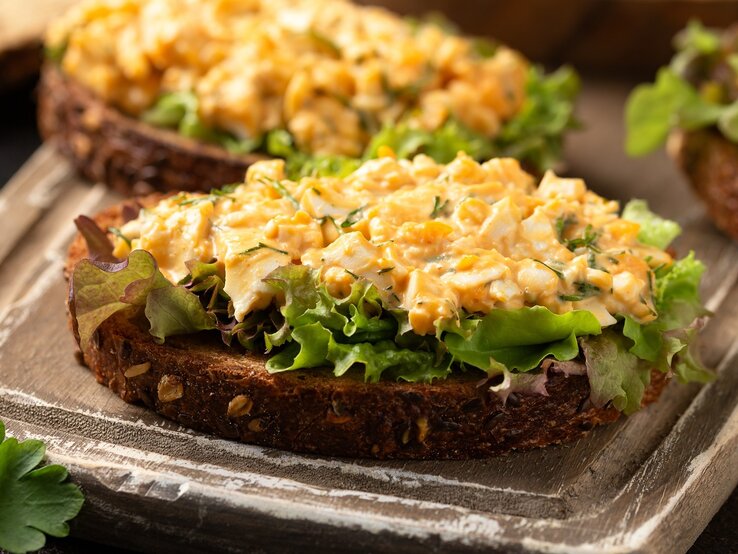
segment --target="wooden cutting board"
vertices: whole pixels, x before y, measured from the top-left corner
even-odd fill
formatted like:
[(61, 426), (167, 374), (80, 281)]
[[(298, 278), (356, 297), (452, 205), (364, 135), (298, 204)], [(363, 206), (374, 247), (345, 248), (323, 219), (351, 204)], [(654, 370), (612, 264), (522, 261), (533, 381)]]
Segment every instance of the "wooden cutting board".
[(656, 210), (677, 219), (686, 227), (677, 251), (695, 250), (710, 268), (704, 281), (704, 296), (715, 315), (704, 331), (705, 359), (720, 372), (717, 381), (704, 387), (669, 384), (660, 402), (631, 417), (599, 430), (575, 444), (492, 459), (461, 462), (385, 462), (308, 456), (225, 441), (184, 429), (139, 407), (126, 405), (77, 364), (64, 312), (66, 289), (61, 273), (65, 249), (73, 233), (72, 218), (79, 213), (92, 213), (117, 199), (102, 186), (86, 183), (73, 176), (67, 164), (46, 147), (39, 150), (0, 194), (0, 388), (0, 417), (8, 423), (9, 432), (19, 438), (34, 437), (47, 441), (49, 461), (65, 464), (88, 498), (72, 532), (80, 537), (151, 552), (252, 551), (391, 552), (685, 552), (738, 482), (738, 247), (717, 233), (664, 156), (630, 162), (621, 153), (620, 115), (626, 87), (606, 83), (591, 85), (583, 96), (580, 115), (592, 126), (569, 141), (570, 172), (586, 176), (592, 188), (614, 197), (646, 196)]

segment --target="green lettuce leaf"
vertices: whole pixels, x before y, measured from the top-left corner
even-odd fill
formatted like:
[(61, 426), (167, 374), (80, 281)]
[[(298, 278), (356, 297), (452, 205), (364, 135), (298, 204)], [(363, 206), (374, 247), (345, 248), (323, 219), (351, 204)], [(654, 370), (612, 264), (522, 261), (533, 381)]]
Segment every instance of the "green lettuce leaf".
[(574, 100), (580, 89), (580, 81), (575, 71), (569, 67), (563, 67), (548, 75), (536, 67), (532, 67), (529, 72), (526, 90), (527, 97), (519, 113), (503, 127), (499, 136), (495, 141), (495, 154), (499, 156), (511, 156), (542, 171), (551, 167), (560, 159), (563, 145), (563, 135), (566, 130), (577, 128), (578, 124), (574, 114)]
[(540, 171), (550, 168), (560, 158), (563, 132), (577, 126), (574, 116), (573, 102), (579, 90), (579, 80), (572, 68), (564, 67), (548, 76), (536, 67), (530, 69), (526, 89), (526, 99), (519, 113), (505, 124), (496, 138), (490, 139), (472, 131), (452, 117), (433, 132), (411, 127), (403, 122), (386, 126), (374, 136), (365, 153), (365, 158), (376, 158), (381, 145), (390, 147), (399, 158), (409, 158), (419, 153), (424, 153), (441, 163), (449, 163), (461, 150), (477, 160), (483, 160), (496, 156), (512, 156)]
[(631, 156), (641, 156), (649, 153), (663, 145), (670, 131), (676, 128), (692, 130), (711, 126), (723, 120), (723, 125), (732, 130), (732, 114), (726, 111), (728, 107), (708, 101), (697, 92), (694, 87), (670, 68), (663, 68), (658, 72), (655, 84), (642, 84), (635, 88), (629, 97), (626, 105), (625, 120), (627, 133), (625, 147), (627, 153)]
[(574, 311), (559, 315), (541, 306), (513, 310), (493, 310), (481, 319), (468, 318), (460, 322), (461, 332), (451, 329), (443, 335), (443, 341), (455, 360), (487, 371), (495, 361), (504, 364), (507, 368), (525, 372), (537, 367), (545, 357), (552, 356), (561, 361), (574, 359), (579, 353), (577, 336), (596, 335), (601, 332), (601, 326), (593, 314), (587, 311)]
[(706, 382), (714, 379), (714, 372), (704, 367), (696, 354), (697, 329), (695, 323), (708, 313), (701, 304), (699, 293), (699, 285), (705, 266), (690, 252), (688, 256), (675, 262), (670, 268), (658, 273), (655, 282), (654, 298), (658, 316), (654, 322), (647, 324), (641, 324), (629, 317), (624, 317), (623, 335), (631, 340), (630, 352), (639, 358), (650, 362), (664, 372), (672, 371), (683, 382)]
[(125, 261), (118, 263), (107, 263), (84, 259), (76, 266), (72, 276), (71, 302), (82, 347), (86, 347), (97, 329), (102, 323), (117, 313), (126, 312), (132, 315), (144, 310), (150, 322), (152, 334), (160, 341), (173, 334), (183, 334), (215, 328), (215, 317), (206, 312), (197, 296), (183, 287), (176, 287), (161, 274), (153, 257), (146, 251), (134, 250)]
[(365, 381), (376, 382), (382, 377), (417, 382), (428, 382), (435, 378), (445, 377), (450, 370), (450, 357), (439, 356), (434, 350), (412, 350), (398, 346), (392, 339), (397, 335), (398, 323), (393, 314), (382, 308), (382, 300), (375, 286), (366, 280), (357, 279), (348, 297), (340, 299), (334, 298), (319, 281), (318, 273), (305, 266), (291, 265), (276, 269), (264, 280), (285, 294), (285, 305), (280, 309), (286, 323), (283, 328), (267, 337), (271, 346), (285, 345), (284, 349), (273, 355), (266, 364), (270, 372), (333, 366), (335, 376), (342, 376), (353, 366), (363, 368)]
[(643, 244), (650, 245), (663, 250), (681, 233), (681, 228), (676, 222), (662, 218), (650, 210), (646, 201), (638, 199), (633, 199), (625, 207), (622, 213), (622, 218), (640, 224), (641, 228), (637, 239)]
[(333, 332), (316, 322), (298, 327), (292, 330), (293, 343), (269, 359), (266, 365), (268, 371), (273, 373), (297, 369), (334, 366), (333, 372), (338, 378), (355, 366), (363, 368), (365, 382), (378, 382), (382, 377), (413, 382), (429, 382), (437, 378), (445, 378), (450, 372), (451, 358), (447, 356), (439, 361), (434, 353), (401, 348), (391, 340), (385, 340), (374, 343), (367, 342), (357, 343), (342, 343), (337, 341)]
[(610, 402), (620, 411), (629, 416), (640, 408), (644, 392), (650, 381), (651, 370), (648, 364), (629, 352), (624, 338), (616, 332), (608, 330), (600, 336), (590, 336), (582, 339), (582, 343), (591, 391), (590, 399), (596, 407), (601, 407)]
[(404, 123), (385, 126), (375, 135), (367, 148), (365, 158), (376, 158), (381, 147), (390, 147), (398, 158), (410, 158), (419, 153), (424, 153), (440, 163), (448, 163), (454, 159), (459, 151), (463, 151), (473, 158), (480, 160), (491, 157), (494, 152), (494, 147), (491, 141), (485, 137), (469, 129), (451, 117), (441, 127), (433, 131), (428, 131), (410, 126)]

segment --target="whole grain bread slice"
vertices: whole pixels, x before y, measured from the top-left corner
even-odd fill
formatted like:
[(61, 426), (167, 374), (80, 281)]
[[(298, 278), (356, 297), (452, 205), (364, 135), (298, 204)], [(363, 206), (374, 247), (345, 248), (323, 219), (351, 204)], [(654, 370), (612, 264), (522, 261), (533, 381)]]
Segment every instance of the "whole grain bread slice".
[[(163, 346), (155, 343), (147, 330), (146, 320), (136, 321), (117, 316), (106, 321), (96, 333), (90, 345), (82, 348), (81, 357), (100, 383), (106, 385), (127, 402), (140, 403), (185, 426), (240, 441), (300, 452), (353, 457), (423, 459), (460, 459), (484, 457), (576, 440), (597, 425), (616, 421), (621, 414), (613, 407), (595, 408), (589, 401), (590, 391), (587, 376), (564, 373), (558, 363), (550, 364), (547, 394), (512, 394), (504, 403), (475, 372), (455, 373), (450, 378), (425, 384), (385, 381), (368, 385), (356, 374), (337, 378), (327, 369), (268, 373), (265, 368), (266, 357), (225, 346), (217, 335), (205, 334), (168, 338)], [(83, 237), (77, 236), (70, 248), (65, 272), (68, 278), (76, 264), (88, 254)], [(121, 225), (125, 208), (118, 204), (95, 217), (101, 228)], [(658, 398), (667, 380), (663, 373), (654, 370), (642, 404), (649, 404)]]
[(671, 156), (687, 177), (695, 191), (705, 203), (707, 210), (717, 227), (738, 241), (738, 145), (728, 140), (715, 128), (693, 131), (674, 131), (670, 137), (667, 148)]
[(38, 121), (40, 131), (45, 140), (52, 142), (74, 165), (81, 174), (95, 182), (102, 182), (124, 195), (145, 194), (155, 191), (206, 190), (234, 182), (241, 182), (249, 165), (267, 157), (255, 154), (240, 155), (232, 154), (223, 148), (184, 137), (174, 131), (154, 127), (128, 116), (108, 105), (86, 88), (63, 74), (56, 65), (47, 62), (42, 69), (38, 92)]

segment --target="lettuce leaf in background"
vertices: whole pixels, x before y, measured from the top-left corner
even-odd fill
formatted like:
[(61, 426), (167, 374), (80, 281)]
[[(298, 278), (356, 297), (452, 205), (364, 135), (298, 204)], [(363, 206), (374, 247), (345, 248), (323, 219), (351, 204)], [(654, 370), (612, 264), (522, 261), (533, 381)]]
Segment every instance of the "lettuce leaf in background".
[(541, 69), (534, 67), (530, 68), (526, 90), (527, 97), (519, 113), (505, 125), (494, 141), (495, 147), (494, 152), (495, 156), (511, 156), (540, 171), (553, 167), (560, 158), (563, 145), (563, 134), (566, 130), (578, 128), (578, 123), (574, 115), (574, 100), (580, 89), (579, 77), (572, 68), (565, 66), (546, 76)]
[(629, 97), (626, 105), (625, 118), (627, 133), (625, 147), (629, 156), (640, 156), (650, 153), (664, 144), (670, 131), (676, 128), (692, 130), (716, 124), (725, 111), (724, 106), (709, 102), (701, 97), (693, 87), (669, 68), (661, 68), (654, 84), (643, 84), (636, 87)]
[(663, 145), (670, 131), (676, 129), (693, 130), (716, 126), (729, 141), (738, 142), (738, 101), (731, 101), (730, 87), (725, 84), (736, 76), (735, 50), (723, 49), (721, 34), (714, 30), (706, 28), (697, 21), (691, 21), (686, 28), (675, 37), (674, 45), (677, 50), (669, 65), (659, 70), (653, 84), (641, 84), (633, 90), (627, 101), (625, 120), (627, 134), (625, 144), (626, 152), (632, 156), (641, 156), (649, 153)]
[(641, 243), (652, 246), (664, 250), (681, 232), (681, 228), (676, 222), (663, 218), (654, 213), (650, 210), (646, 201), (638, 199), (635, 199), (628, 202), (622, 213), (622, 218), (640, 224), (641, 228), (639, 232), (638, 239)]
[(436, 130), (430, 131), (410, 126), (402, 121), (386, 125), (374, 134), (362, 157), (356, 158), (339, 155), (311, 155), (300, 150), (290, 132), (285, 129), (274, 129), (259, 137), (240, 139), (226, 131), (209, 127), (200, 119), (198, 98), (191, 90), (163, 94), (154, 105), (141, 116), (142, 121), (155, 126), (174, 129), (184, 136), (220, 145), (232, 153), (241, 154), (260, 152), (286, 160), (286, 173), (291, 180), (310, 175), (343, 177), (357, 169), (363, 160), (376, 158), (382, 146), (390, 148), (400, 158), (409, 158), (422, 152), (440, 163), (449, 163), (461, 150), (479, 161), (498, 156), (512, 156), (540, 172), (553, 166), (560, 158), (564, 131), (577, 127), (573, 104), (580, 86), (578, 76), (571, 68), (563, 67), (547, 76), (539, 68), (531, 67), (525, 92), (527, 96), (519, 113), (504, 125), (497, 137), (491, 138), (475, 132), (452, 117)]
[(365, 157), (369, 159), (378, 157), (381, 147), (388, 147), (400, 158), (412, 158), (415, 154), (424, 153), (440, 163), (450, 163), (460, 150), (479, 161), (494, 156), (494, 145), (489, 139), (467, 128), (454, 118), (450, 118), (439, 128), (433, 131), (429, 131), (413, 127), (403, 123), (383, 127), (373, 138), (366, 150)]

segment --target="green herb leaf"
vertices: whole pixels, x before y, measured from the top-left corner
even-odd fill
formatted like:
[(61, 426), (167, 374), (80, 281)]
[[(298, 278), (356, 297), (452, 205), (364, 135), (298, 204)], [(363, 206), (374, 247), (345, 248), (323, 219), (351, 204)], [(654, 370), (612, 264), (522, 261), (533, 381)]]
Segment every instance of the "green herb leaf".
[(66, 537), (70, 531), (67, 522), (78, 514), (85, 499), (79, 487), (67, 481), (68, 475), (67, 470), (59, 465), (40, 466), (45, 454), (45, 447), (42, 442), (35, 440), (18, 441), (14, 438), (6, 438), (4, 424), (0, 421), (0, 549), (15, 553), (40, 550), (45, 544), (45, 534), (57, 537)]

